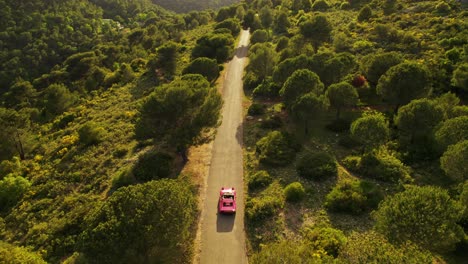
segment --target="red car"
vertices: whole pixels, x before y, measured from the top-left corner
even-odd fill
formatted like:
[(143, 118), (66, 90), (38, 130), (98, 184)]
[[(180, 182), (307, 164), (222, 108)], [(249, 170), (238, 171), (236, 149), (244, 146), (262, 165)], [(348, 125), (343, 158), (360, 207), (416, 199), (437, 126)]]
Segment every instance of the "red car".
[(218, 208), (219, 213), (224, 213), (235, 214), (236, 212), (236, 190), (232, 187), (233, 188), (228, 188), (222, 187), (220, 191), (219, 201)]

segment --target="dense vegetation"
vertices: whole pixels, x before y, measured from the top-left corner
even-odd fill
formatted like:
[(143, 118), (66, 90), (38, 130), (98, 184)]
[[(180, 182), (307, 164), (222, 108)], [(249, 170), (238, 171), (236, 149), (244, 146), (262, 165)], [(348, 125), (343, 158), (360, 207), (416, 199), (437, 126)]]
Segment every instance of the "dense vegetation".
[(304, 258), (316, 263), (431, 263), (436, 262), (461, 263), (467, 260), (466, 190), (467, 182), (467, 100), (468, 30), (466, 5), (456, 1), (399, 1), (277, 0), (255, 0), (244, 3), (243, 27), (249, 27), (252, 34), (248, 64), (244, 78), (244, 89), (252, 103), (247, 112), (245, 139), (248, 192), (246, 207), (246, 226), (251, 263), (303, 263)]
[[(0, 125), (0, 248), (0, 263), (153, 263), (157, 261), (167, 263), (186, 263), (191, 261), (197, 216), (196, 198), (198, 190), (190, 175), (181, 174), (190, 147), (210, 140), (217, 125), (222, 101), (214, 82), (231, 54), (237, 33), (230, 23), (219, 24), (214, 11), (194, 11), (187, 14), (176, 14), (155, 5), (148, 0), (34, 1), (0, 1)], [(219, 45), (219, 54), (197, 52), (209, 50), (210, 45)]]
[[(192, 11), (196, 9), (221, 6), (229, 2), (161, 1), (140, 0), (30, 1), (0, 1), (0, 262), (61, 263), (188, 263), (191, 259), (197, 209), (195, 203), (198, 190), (189, 175), (181, 174), (190, 147), (210, 140), (217, 125), (222, 101), (215, 84), (223, 63), (232, 55), (235, 40), (241, 28), (249, 28), (252, 34), (248, 65), (244, 77), (244, 88), (252, 104), (247, 111), (252, 117), (244, 125), (247, 197), (245, 213), (249, 255), (252, 263), (300, 263), (304, 258), (313, 262), (378, 263), (460, 263), (467, 259), (468, 197), (467, 159), (468, 111), (466, 104), (468, 88), (468, 31), (466, 6), (457, 1), (362, 0), (358, 1), (320, 0), (249, 0), (213, 11)], [(167, 11), (152, 3), (166, 4), (176, 11), (191, 11), (182, 15)]]

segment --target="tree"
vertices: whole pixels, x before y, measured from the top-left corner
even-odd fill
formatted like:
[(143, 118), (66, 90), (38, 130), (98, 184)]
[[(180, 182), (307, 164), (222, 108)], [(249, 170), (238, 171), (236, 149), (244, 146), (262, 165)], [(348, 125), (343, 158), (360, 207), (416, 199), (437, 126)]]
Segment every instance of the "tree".
[(277, 13), (274, 21), (273, 28), (274, 32), (278, 34), (282, 34), (287, 33), (289, 26), (290, 28), (290, 23), (289, 18), (286, 12), (282, 10), (278, 12)]
[(302, 35), (306, 38), (311, 39), (315, 51), (317, 52), (319, 47), (323, 42), (327, 42), (330, 38), (332, 29), (333, 29), (331, 24), (328, 20), (324, 15), (315, 15), (311, 20), (304, 22), (300, 25), (300, 31)]
[(240, 31), (240, 27), (239, 22), (237, 19), (229, 18), (231, 19), (227, 19), (220, 22), (215, 26), (215, 29), (225, 28), (229, 29), (231, 33), (233, 36), (237, 36), (238, 35)]
[(345, 263), (355, 264), (364, 263), (386, 263), (390, 264), (413, 263), (429, 264), (433, 263), (433, 258), (430, 252), (422, 249), (412, 243), (408, 242), (401, 245), (394, 245), (388, 242), (384, 236), (374, 231), (368, 231), (364, 233), (353, 232), (348, 238), (347, 242), (341, 249), (337, 258)]
[(456, 201), (451, 199), (447, 191), (434, 186), (425, 186), (423, 187), (413, 186), (404, 191), (387, 198), (380, 204), (378, 209), (373, 215), (376, 221), (375, 229), (387, 237), (390, 242), (403, 243), (410, 241), (424, 248), (438, 252), (446, 252), (454, 249), (455, 244), (462, 239), (464, 234), (462, 228), (456, 223), (461, 219), (464, 207)]
[(36, 89), (32, 85), (29, 81), (19, 80), (13, 84), (13, 86), (3, 95), (4, 99), (4, 105), (9, 108), (12, 108), (17, 110), (24, 107), (30, 107), (34, 105), (36, 99), (37, 93)]
[(265, 30), (257, 29), (259, 30), (254, 31), (251, 37), (250, 41), (252, 45), (258, 43), (263, 43), (268, 41), (269, 35), (268, 37), (268, 32)]
[(252, 50), (254, 50), (250, 56), (250, 61), (248, 67), (248, 69), (252, 72), (263, 82), (267, 76), (271, 75), (277, 60), (276, 54), (272, 47), (265, 43), (266, 44), (257, 44), (252, 47)]
[(260, 18), (262, 26), (266, 29), (270, 28), (273, 22), (273, 13), (270, 7), (266, 6), (265, 6), (260, 9)]
[(465, 140), (449, 146), (447, 150), (440, 159), (441, 167), (449, 178), (457, 182), (460, 182), (468, 179), (468, 167), (465, 165), (468, 160), (468, 140)]
[(413, 62), (404, 62), (392, 67), (379, 79), (377, 87), (377, 93), (383, 97), (388, 102), (395, 105), (395, 114), (398, 110), (399, 106), (410, 102), (411, 100), (427, 96), (430, 92), (431, 86), (430, 74), (427, 68), (423, 65)]
[(43, 94), (45, 110), (49, 113), (53, 115), (61, 114), (67, 110), (73, 105), (75, 104), (76, 100), (76, 96), (72, 93), (69, 90), (65, 85), (61, 84), (52, 84), (44, 90)]
[(432, 130), (443, 120), (443, 110), (433, 101), (425, 98), (423, 99), (413, 100), (408, 104), (401, 107), (398, 111), (395, 121), (399, 131), (399, 137), (400, 145), (406, 147), (415, 151), (424, 153), (424, 156), (432, 152), (434, 145), (433, 135)]
[(2, 128), (0, 131), (0, 159), (7, 159), (11, 158), (14, 154), (18, 154), (23, 161), (26, 155), (25, 142), (25, 138), (29, 132), (30, 122), (29, 116), (25, 115), (24, 113), (18, 112), (12, 109), (2, 108), (0, 106), (0, 127)]
[(136, 134), (137, 138), (142, 139), (152, 138), (159, 142), (166, 142), (176, 147), (180, 151), (183, 158), (187, 147), (191, 145), (200, 143), (207, 139), (208, 134), (204, 134), (211, 128), (218, 125), (219, 116), (222, 103), (222, 99), (215, 87), (211, 87), (207, 80), (202, 75), (190, 74), (181, 77), (168, 84), (158, 88), (145, 100), (140, 110), (140, 114), (136, 126)]
[(169, 78), (175, 74), (176, 69), (177, 65), (178, 49), (178, 44), (174, 42), (170, 41), (156, 48), (156, 55), (151, 56), (149, 60), (147, 65), (148, 69), (152, 72), (158, 71), (162, 71), (163, 74)]
[(17, 203), (21, 199), (23, 195), (30, 188), (31, 184), (28, 180), (20, 176), (16, 176), (11, 173), (4, 178), (0, 182), (0, 211), (5, 212)]
[(187, 249), (190, 245), (186, 240), (190, 233), (189, 227), (194, 223), (196, 212), (196, 201), (188, 183), (178, 180), (163, 179), (142, 184), (119, 188), (100, 206), (96, 207), (85, 219), (85, 229), (81, 236), (79, 245), (82, 252), (94, 263), (127, 263), (131, 262), (152, 263), (156, 261), (169, 262), (186, 262)]
[(205, 57), (200, 57), (190, 62), (190, 64), (183, 70), (183, 74), (200, 74), (204, 76), (210, 83), (212, 83), (218, 78), (220, 69), (218, 64), (216, 60)]
[(330, 103), (330, 106), (335, 108), (337, 111), (336, 118), (339, 119), (341, 110), (344, 107), (351, 107), (356, 105), (359, 101), (359, 97), (357, 92), (355, 88), (350, 84), (346, 82), (342, 82), (337, 84), (333, 84), (327, 88), (326, 95)]
[(309, 68), (310, 60), (306, 55), (302, 55), (292, 58), (285, 59), (285, 60), (280, 62), (274, 69), (273, 74), (273, 79), (277, 84), (282, 86), (287, 79), (297, 70), (301, 69), (305, 69)]
[(381, 76), (385, 73), (392, 67), (399, 64), (403, 61), (401, 54), (396, 52), (384, 52), (386, 53), (371, 54), (367, 56), (363, 59), (363, 63), (362, 67), (367, 79), (371, 84), (376, 85)]
[(461, 63), (453, 72), (453, 76), (451, 80), (453, 86), (457, 87), (467, 92), (468, 88), (468, 63)]
[(309, 122), (312, 118), (316, 117), (319, 113), (327, 108), (327, 103), (323, 95), (319, 95), (319, 96), (312, 92), (306, 94), (299, 97), (293, 104), (290, 109), (290, 112), (293, 116), (295, 120), (302, 123), (304, 127), (304, 131), (306, 135), (308, 134)]
[(323, 93), (324, 86), (317, 75), (313, 72), (305, 69), (301, 69), (294, 72), (286, 81), (280, 91), (280, 93), (287, 108), (291, 109), (298, 99), (304, 95), (308, 93), (312, 93), (316, 95), (319, 95)]
[(220, 33), (218, 34), (208, 34), (203, 36), (198, 40), (196, 45), (192, 51), (192, 58), (206, 57), (216, 59), (218, 63), (222, 63), (226, 61), (231, 55), (233, 47), (234, 40), (231, 34), (225, 33)]
[(455, 144), (461, 141), (468, 139), (468, 116), (459, 116), (461, 117), (456, 117), (445, 121), (439, 126), (435, 132), (435, 139), (438, 144), (441, 151), (444, 152), (449, 145)]
[(388, 126), (388, 122), (385, 118), (384, 115), (378, 112), (365, 112), (363, 116), (354, 121), (351, 125), (351, 135), (363, 145), (364, 149), (369, 150), (373, 148), (383, 144), (388, 140), (390, 135), (390, 131)]

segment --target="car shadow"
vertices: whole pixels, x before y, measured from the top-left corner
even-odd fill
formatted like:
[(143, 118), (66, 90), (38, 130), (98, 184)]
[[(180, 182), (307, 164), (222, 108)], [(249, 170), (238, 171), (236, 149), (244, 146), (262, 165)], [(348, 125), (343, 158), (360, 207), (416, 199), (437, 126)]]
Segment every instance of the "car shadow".
[(230, 214), (222, 214), (218, 212), (217, 215), (217, 220), (216, 225), (218, 234), (219, 233), (232, 232), (234, 225), (235, 218), (236, 214), (228, 215)]
[(240, 59), (246, 57), (247, 57), (248, 51), (248, 47), (243, 45), (242, 45), (238, 47), (237, 47), (235, 51), (235, 57), (240, 58)]

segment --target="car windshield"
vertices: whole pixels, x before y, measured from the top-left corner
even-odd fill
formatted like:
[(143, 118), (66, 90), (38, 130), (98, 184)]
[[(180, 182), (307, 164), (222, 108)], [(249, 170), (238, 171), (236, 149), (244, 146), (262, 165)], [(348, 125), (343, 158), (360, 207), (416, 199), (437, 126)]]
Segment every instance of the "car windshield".
[(234, 199), (234, 196), (231, 194), (224, 194), (223, 197), (225, 199)]

